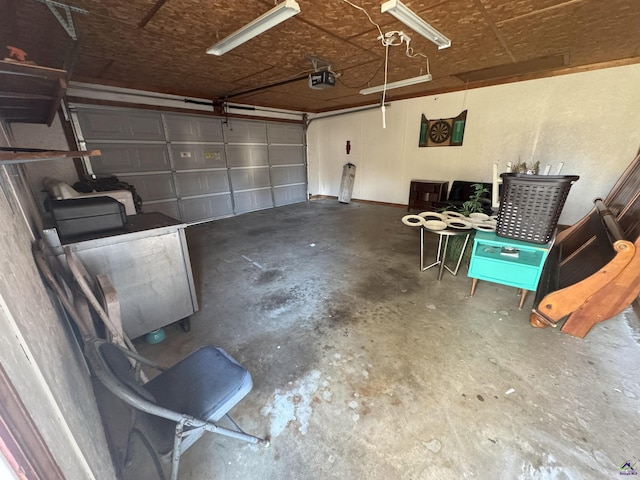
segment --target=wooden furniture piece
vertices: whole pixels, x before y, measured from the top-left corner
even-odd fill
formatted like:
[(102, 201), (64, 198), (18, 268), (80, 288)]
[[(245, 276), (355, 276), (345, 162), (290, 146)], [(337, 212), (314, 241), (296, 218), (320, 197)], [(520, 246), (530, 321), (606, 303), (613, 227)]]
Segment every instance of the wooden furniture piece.
[(410, 184), (410, 190), (407, 210), (418, 209), (422, 211), (435, 210), (434, 204), (443, 202), (447, 199), (448, 182), (442, 181), (420, 180), (412, 180)]
[[(455, 276), (457, 273), (466, 249), (470, 236), (474, 231), (470, 229), (465, 230), (449, 228), (442, 230), (430, 230), (424, 227), (420, 227), (420, 267), (422, 272), (436, 266), (439, 266), (438, 280), (441, 280), (443, 273), (445, 269)], [(436, 261), (426, 266), (424, 264), (424, 231), (439, 235), (438, 248), (436, 256)], [(452, 270), (446, 263), (446, 255), (448, 248), (450, 237), (459, 236), (465, 235), (464, 243), (458, 257), (455, 269)]]
[(604, 200), (596, 199), (593, 209), (581, 220), (558, 235), (543, 273), (530, 320), (532, 327), (556, 326), (563, 318), (568, 317), (561, 329), (564, 333), (583, 338), (596, 323), (609, 319), (621, 312), (640, 295), (640, 153), (625, 171)]
[(528, 291), (536, 291), (545, 262), (553, 242), (542, 245), (499, 237), (494, 232), (477, 232), (475, 238), (469, 269), (468, 276), (472, 278), (471, 296), (474, 295), (478, 280), (485, 280), (518, 288), (521, 292), (519, 307), (521, 310)]

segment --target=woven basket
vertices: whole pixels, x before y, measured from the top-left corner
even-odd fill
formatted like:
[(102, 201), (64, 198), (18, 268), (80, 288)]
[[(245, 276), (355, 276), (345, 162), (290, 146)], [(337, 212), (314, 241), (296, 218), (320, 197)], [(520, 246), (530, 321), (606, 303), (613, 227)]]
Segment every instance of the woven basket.
[(573, 175), (554, 176), (546, 175), (533, 175), (507, 173), (501, 174), (503, 185), (495, 235), (503, 237), (539, 244), (547, 244), (553, 236), (561, 213), (571, 186), (580, 177)]

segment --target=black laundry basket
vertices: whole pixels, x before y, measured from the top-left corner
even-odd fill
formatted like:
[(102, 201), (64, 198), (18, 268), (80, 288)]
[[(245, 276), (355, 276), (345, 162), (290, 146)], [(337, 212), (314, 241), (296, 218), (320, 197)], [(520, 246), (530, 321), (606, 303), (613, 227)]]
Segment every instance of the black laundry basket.
[(510, 173), (501, 174), (503, 181), (501, 198), (495, 235), (503, 237), (539, 244), (547, 244), (553, 236), (561, 213), (571, 186), (580, 177), (575, 175), (552, 176), (548, 175), (533, 175)]

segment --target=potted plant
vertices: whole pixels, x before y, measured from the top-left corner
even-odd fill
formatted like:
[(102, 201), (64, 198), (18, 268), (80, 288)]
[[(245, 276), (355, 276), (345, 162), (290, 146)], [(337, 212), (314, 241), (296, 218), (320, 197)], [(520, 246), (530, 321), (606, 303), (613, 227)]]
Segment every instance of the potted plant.
[[(484, 213), (484, 210), (483, 195), (490, 191), (481, 183), (472, 184), (474, 191), (470, 196), (468, 200), (464, 202), (460, 208), (456, 209), (451, 205), (445, 207), (442, 211), (454, 210), (466, 217), (473, 213)], [(447, 250), (447, 258), (454, 259), (458, 259), (464, 244), (464, 236), (454, 236), (449, 239)], [(471, 256), (471, 249), (468, 244), (464, 254), (464, 261), (467, 265)], [(473, 230), (469, 238), (469, 243), (473, 243), (473, 238), (475, 234), (475, 230)]]
[(484, 213), (484, 206), (482, 200), (484, 195), (490, 191), (481, 183), (477, 183), (472, 185), (474, 192), (470, 196), (468, 200), (464, 202), (458, 212), (467, 217), (472, 213)]

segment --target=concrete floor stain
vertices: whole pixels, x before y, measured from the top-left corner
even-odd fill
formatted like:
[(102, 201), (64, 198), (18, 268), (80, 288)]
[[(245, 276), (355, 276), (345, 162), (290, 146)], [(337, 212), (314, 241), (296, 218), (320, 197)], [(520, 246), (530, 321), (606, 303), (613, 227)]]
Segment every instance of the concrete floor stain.
[(320, 371), (314, 370), (292, 383), (287, 389), (276, 389), (273, 395), (273, 400), (271, 401), (261, 409), (261, 414), (270, 419), (270, 434), (271, 438), (277, 437), (284, 432), (286, 428), (292, 425), (297, 425), (297, 429), (302, 435), (306, 435), (309, 425), (309, 421), (313, 411), (312, 405), (314, 404), (315, 394), (319, 388), (319, 382), (321, 375)]
[[(167, 328), (167, 339), (159, 346), (141, 345), (142, 354), (169, 365), (177, 350), (212, 343), (223, 346), (251, 371), (255, 388), (231, 412), (241, 426), (259, 435), (272, 434), (271, 449), (258, 449), (216, 435), (195, 444), (181, 460), (181, 477), (197, 479), (244, 480), (267, 478), (311, 480), (358, 479), (436, 480), (466, 478), (501, 480), (595, 480), (618, 477), (621, 463), (638, 456), (640, 421), (637, 414), (640, 383), (636, 367), (640, 362), (636, 319), (615, 318), (601, 324), (582, 342), (554, 330), (531, 329), (526, 308), (518, 311), (516, 289), (485, 283), (473, 298), (464, 265), (456, 277), (446, 273), (439, 282), (434, 268), (420, 273), (418, 232), (401, 225), (402, 208), (360, 204), (342, 205), (327, 199), (217, 221), (187, 229), (195, 269), (202, 278), (197, 284), (201, 311), (192, 316), (192, 333), (184, 334), (176, 327)], [(437, 235), (427, 237), (426, 253), (431, 259), (437, 247)], [(262, 270), (242, 258), (242, 254), (262, 265)]]

